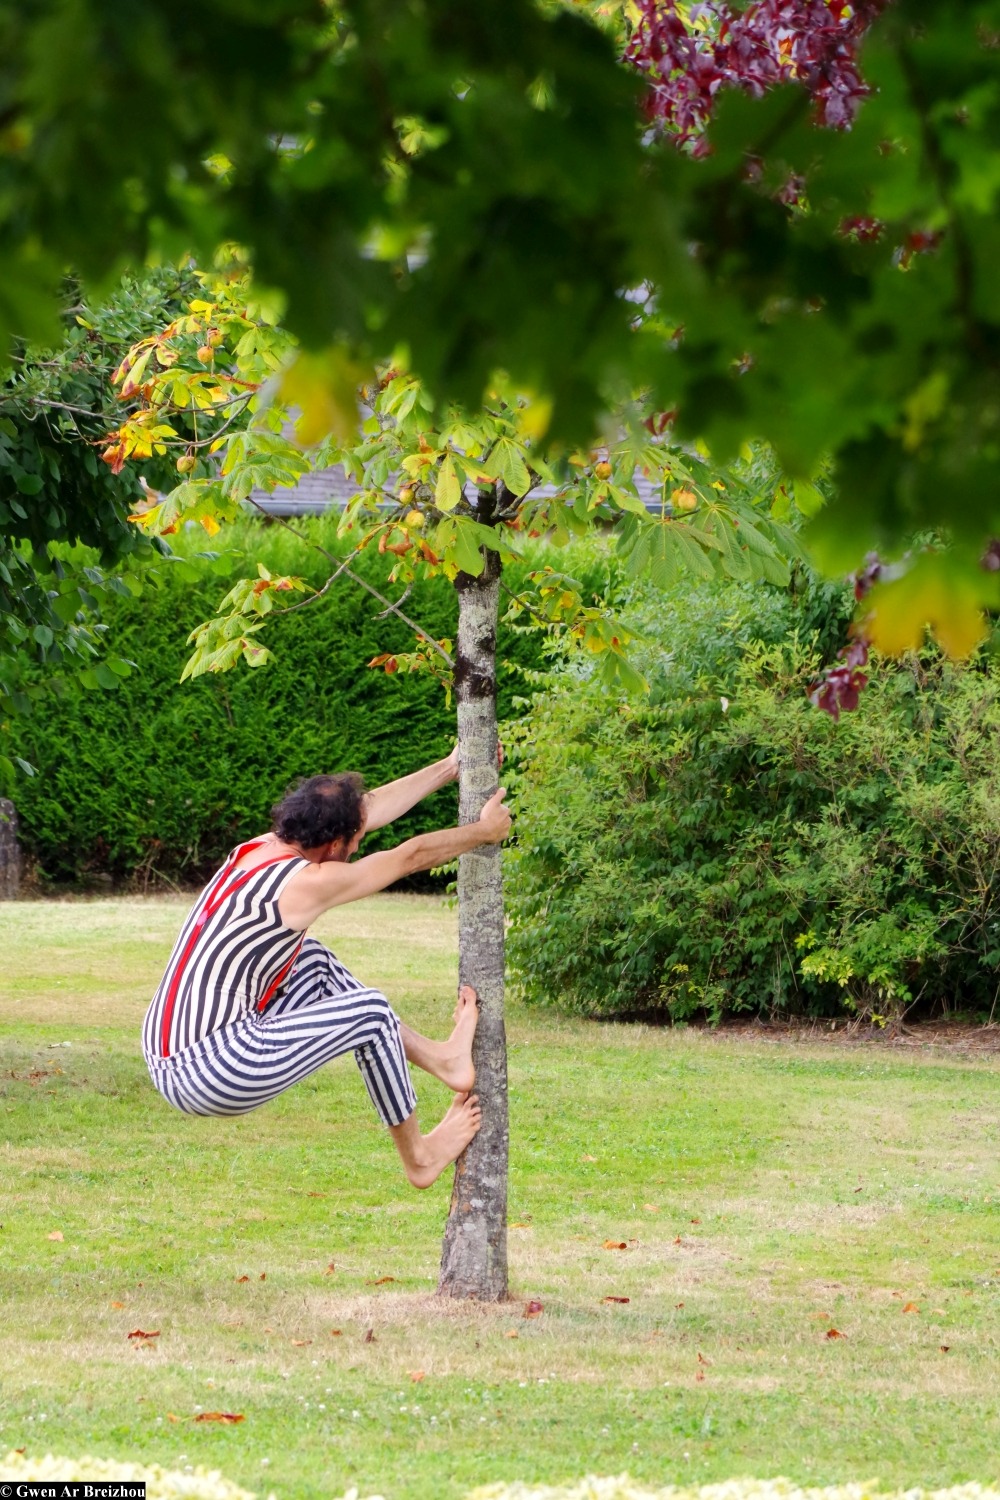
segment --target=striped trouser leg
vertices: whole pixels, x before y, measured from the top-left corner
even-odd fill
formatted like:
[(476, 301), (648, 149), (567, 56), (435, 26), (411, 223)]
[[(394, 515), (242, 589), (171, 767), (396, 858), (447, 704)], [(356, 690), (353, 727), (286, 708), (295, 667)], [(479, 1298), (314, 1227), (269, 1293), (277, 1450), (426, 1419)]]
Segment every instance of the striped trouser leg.
[(263, 1104), (338, 1056), (353, 1051), (376, 1110), (386, 1126), (398, 1126), (414, 1112), (416, 1102), (402, 1044), (399, 1021), (383, 993), (360, 984), (322, 943), (307, 938), (284, 990), (263, 1013), (235, 1022), (152, 1068), (154, 1081), (167, 1100), (186, 1112), (205, 1115), (238, 1115)]

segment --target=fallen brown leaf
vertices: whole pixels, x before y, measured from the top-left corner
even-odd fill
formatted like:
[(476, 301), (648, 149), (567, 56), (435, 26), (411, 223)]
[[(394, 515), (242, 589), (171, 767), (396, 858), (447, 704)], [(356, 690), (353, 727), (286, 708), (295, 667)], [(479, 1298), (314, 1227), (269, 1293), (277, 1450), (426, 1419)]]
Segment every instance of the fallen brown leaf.
[(920, 1308), (915, 1302), (910, 1301), (903, 1306), (902, 1311), (904, 1314), (909, 1313), (920, 1313)]
[(697, 1368), (695, 1377), (696, 1381), (701, 1382), (705, 1380), (705, 1374), (703, 1369)]
[(691, 1218), (689, 1223), (696, 1224), (700, 1224), (701, 1222), (700, 1218)]
[(630, 1298), (621, 1296), (609, 1295), (602, 1299), (603, 1302), (609, 1304), (627, 1304), (630, 1302)]
[(47, 1240), (61, 1242), (64, 1240), (64, 1236), (62, 1232), (57, 1230), (47, 1234)]
[(533, 1228), (531, 1224), (525, 1221), (519, 1221), (509, 1225), (509, 1228), (514, 1229), (528, 1229)]
[(372, 1328), (367, 1329), (363, 1339), (363, 1343), (369, 1344), (376, 1341), (374, 1333)]
[(835, 1328), (831, 1327), (826, 1333), (825, 1336), (828, 1340), (842, 1339), (847, 1336)]
[(707, 1360), (699, 1351), (697, 1355), (697, 1360), (700, 1365), (707, 1366), (711, 1366), (712, 1361)]
[(581, 1158), (582, 1162), (594, 1163), (599, 1159), (594, 1156), (588, 1154), (584, 1154)]
[(266, 1273), (260, 1273), (258, 1280), (262, 1281), (266, 1281)]
[(660, 1207), (651, 1203), (647, 1203), (643, 1205), (645, 1211), (651, 1213), (660, 1213)]
[(160, 1331), (156, 1330), (147, 1332), (140, 1329), (137, 1329), (127, 1334), (127, 1339), (131, 1340), (136, 1339), (140, 1339), (144, 1340), (156, 1338), (160, 1336)]
[(623, 1241), (616, 1241), (608, 1239), (603, 1243), (603, 1248), (607, 1250), (627, 1250), (627, 1243)]
[(311, 1344), (312, 1340), (291, 1339), (291, 1344), (296, 1347), (305, 1347)]
[(338, 1329), (330, 1329), (330, 1335), (334, 1337), (338, 1337), (342, 1336), (342, 1330)]
[(541, 1301), (533, 1299), (526, 1303), (524, 1308), (523, 1315), (524, 1319), (531, 1319), (539, 1317), (544, 1312), (544, 1306)]
[(386, 1275), (366, 1282), (367, 1285), (375, 1286), (395, 1282), (396, 1278), (390, 1275)]
[(181, 1419), (175, 1414), (171, 1412), (166, 1413), (167, 1420), (173, 1423), (178, 1423)]
[(675, 1309), (682, 1309), (686, 1304), (682, 1301), (675, 1304)]
[(249, 1275), (244, 1274), (235, 1278), (237, 1283), (248, 1283), (250, 1279)]
[(945, 1353), (950, 1351), (950, 1346), (942, 1344), (939, 1347), (940, 1352), (944, 1352)]
[(312, 1198), (324, 1198), (328, 1195), (322, 1192), (311, 1191), (306, 1194)]
[(197, 1413), (194, 1417), (194, 1421), (199, 1423), (206, 1422), (217, 1422), (227, 1424), (236, 1424), (245, 1420), (244, 1414), (217, 1411)]
[(114, 1309), (123, 1309), (125, 1304), (120, 1301), (111, 1301), (110, 1306)]
[(504, 1332), (504, 1337), (510, 1339), (517, 1339), (519, 1335), (517, 1330), (508, 1330)]
[(673, 1239), (673, 1244), (678, 1245), (682, 1245), (682, 1240), (680, 1234)]
[(326, 1268), (323, 1274), (326, 1275), (334, 1274), (336, 1270), (335, 1262), (331, 1261)]
[(412, 1382), (417, 1383), (421, 1382), (426, 1378), (424, 1370), (409, 1371), (409, 1375)]

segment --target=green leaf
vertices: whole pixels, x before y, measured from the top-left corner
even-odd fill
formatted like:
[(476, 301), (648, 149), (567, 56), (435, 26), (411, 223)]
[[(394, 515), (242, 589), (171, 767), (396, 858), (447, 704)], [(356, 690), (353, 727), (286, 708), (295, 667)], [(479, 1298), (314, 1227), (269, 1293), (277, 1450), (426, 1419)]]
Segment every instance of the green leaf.
[(40, 475), (28, 473), (20, 473), (15, 480), (16, 486), (20, 493), (29, 496), (37, 495), (42, 490), (44, 482)]
[(673, 539), (682, 562), (694, 573), (701, 578), (708, 579), (715, 576), (715, 570), (711, 560), (704, 550), (691, 536), (687, 527), (676, 523), (668, 523), (674, 526)]
[(459, 519), (456, 525), (455, 538), (445, 555), (460, 569), (471, 576), (478, 577), (484, 569), (484, 560), (478, 544), (469, 526)]
[(674, 544), (674, 526), (670, 521), (651, 526), (651, 542), (649, 550), (649, 574), (655, 586), (664, 589), (670, 587), (678, 578), (677, 551)]
[[(825, 498), (815, 486), (807, 481), (794, 480), (794, 498), (796, 506), (806, 518), (813, 518), (826, 504)], [(784, 519), (779, 515), (776, 519)]]
[(644, 504), (638, 497), (625, 490), (609, 484), (607, 488), (610, 500), (620, 509), (644, 518), (649, 514)]
[(531, 487), (531, 477), (523, 456), (523, 452), (513, 440), (503, 436), (497, 442), (485, 468), (485, 472), (502, 479), (506, 487), (517, 497), (524, 495)]
[(747, 581), (751, 575), (751, 567), (747, 555), (740, 547), (735, 529), (729, 519), (717, 512), (712, 519), (712, 530), (710, 534), (716, 539), (724, 571), (731, 577), (739, 581)]
[(617, 670), (618, 679), (627, 692), (641, 694), (648, 692), (648, 683), (639, 671), (623, 656), (615, 655), (614, 659)]

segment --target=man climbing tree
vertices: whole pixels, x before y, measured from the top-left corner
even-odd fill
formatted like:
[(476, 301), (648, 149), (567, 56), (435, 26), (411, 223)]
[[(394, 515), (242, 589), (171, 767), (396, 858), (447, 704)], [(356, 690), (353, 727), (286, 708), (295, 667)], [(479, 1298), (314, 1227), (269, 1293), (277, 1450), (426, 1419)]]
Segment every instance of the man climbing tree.
[[(411, 1185), (426, 1189), (467, 1146), (482, 1125), (472, 1055), (478, 1008), (475, 989), (461, 985), (451, 1035), (443, 1042), (430, 1041), (400, 1022), (383, 994), (359, 982), (307, 928), (328, 909), (374, 894), (403, 878), (504, 840), (511, 824), (501, 788), (484, 805), (478, 817), (462, 826), (420, 836), (352, 862), (364, 835), (398, 818), (425, 796), (458, 777), (458, 754), (365, 794), (360, 777), (349, 774), (315, 776), (290, 791), (274, 809), (272, 831), (237, 847), (200, 895), (184, 925), (145, 1020), (142, 1047), (153, 1081), (165, 1099), (185, 1113), (224, 1116), (244, 1113), (273, 1098), (337, 1056), (353, 1051), (377, 1114), (390, 1132)], [(419, 1131), (409, 1062), (450, 1086), (456, 1097), (441, 1123), (426, 1135)]]

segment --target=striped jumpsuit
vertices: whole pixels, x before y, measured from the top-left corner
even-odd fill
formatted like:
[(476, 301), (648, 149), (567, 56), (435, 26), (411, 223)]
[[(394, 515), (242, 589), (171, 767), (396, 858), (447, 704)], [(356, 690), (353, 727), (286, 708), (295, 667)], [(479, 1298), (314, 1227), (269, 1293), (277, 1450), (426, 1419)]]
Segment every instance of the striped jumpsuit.
[(167, 1101), (188, 1114), (222, 1116), (242, 1114), (270, 1100), (335, 1057), (353, 1050), (375, 1108), (386, 1126), (400, 1125), (415, 1109), (415, 1098), (403, 1049), (399, 1021), (384, 995), (358, 982), (322, 943), (281, 923), (278, 899), (291, 878), (310, 862), (297, 855), (279, 856), (247, 870), (233, 870), (240, 858), (265, 840), (256, 840), (236, 848), (203, 891), (186, 920), (143, 1024), (143, 1052), (154, 1084)]

